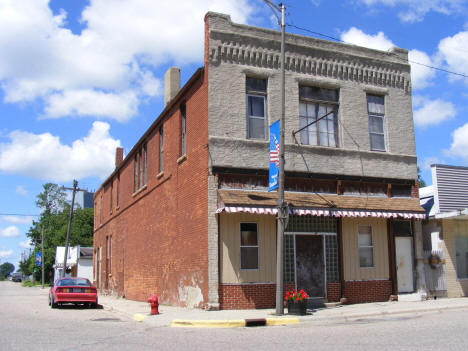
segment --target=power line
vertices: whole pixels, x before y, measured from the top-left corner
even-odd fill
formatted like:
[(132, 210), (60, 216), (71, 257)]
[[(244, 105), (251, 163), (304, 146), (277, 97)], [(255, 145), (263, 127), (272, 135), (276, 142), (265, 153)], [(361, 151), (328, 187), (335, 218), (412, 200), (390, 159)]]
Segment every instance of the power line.
[[(312, 34), (333, 40), (341, 43), (354, 45), (355, 44), (348, 43), (340, 39), (324, 34), (310, 30), (306, 28), (301, 27), (288, 23), (287, 22), (287, 26), (295, 28), (299, 30), (305, 31)], [(461, 77), (468, 78), (468, 75), (461, 73), (448, 70), (443, 68), (425, 64), (416, 61), (408, 60), (409, 63), (420, 65), (425, 67), (446, 73), (459, 76)], [(391, 55), (405, 62), (407, 61), (403, 59), (396, 54), (395, 54), (391, 52), (387, 52)]]
[(8, 213), (0, 213), (0, 216), (22, 216), (29, 217), (31, 216), (36, 217), (40, 217), (40, 215), (36, 214), (16, 214), (12, 213), (14, 214)]

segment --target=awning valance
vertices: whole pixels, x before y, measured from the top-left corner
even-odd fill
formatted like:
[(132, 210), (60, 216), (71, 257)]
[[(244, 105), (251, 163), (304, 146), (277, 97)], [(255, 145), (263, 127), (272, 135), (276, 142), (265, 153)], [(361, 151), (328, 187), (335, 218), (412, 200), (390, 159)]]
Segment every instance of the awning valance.
[[(285, 200), (289, 205), (290, 215), (301, 215), (343, 217), (364, 217), (387, 218), (422, 219), (426, 218), (425, 210), (420, 206), (418, 198), (396, 198), (364, 196), (355, 196), (322, 194), (295, 192), (285, 192)], [(220, 189), (218, 192), (218, 206), (217, 213), (225, 212), (228, 213), (247, 213), (273, 215), (277, 215), (277, 194), (273, 193), (254, 191)]]
[[(382, 218), (392, 218), (415, 219), (424, 219), (426, 215), (424, 213), (404, 212), (367, 211), (340, 210), (306, 209), (290, 208), (290, 214), (302, 216), (304, 215), (321, 216), (330, 216), (338, 218), (341, 217), (357, 217), (361, 218), (365, 217)], [(258, 214), (277, 215), (277, 208), (253, 207), (229, 206), (225, 206), (217, 209), (216, 213), (226, 212), (227, 213), (245, 213)]]

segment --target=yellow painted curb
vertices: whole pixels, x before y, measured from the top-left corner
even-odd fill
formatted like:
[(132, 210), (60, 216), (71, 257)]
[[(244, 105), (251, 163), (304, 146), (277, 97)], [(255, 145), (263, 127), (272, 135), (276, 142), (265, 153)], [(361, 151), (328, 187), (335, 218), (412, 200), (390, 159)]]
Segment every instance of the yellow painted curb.
[(297, 324), (300, 322), (298, 318), (267, 318), (266, 321), (266, 326), (283, 325)]
[(185, 327), (206, 328), (225, 328), (244, 327), (246, 324), (245, 320), (173, 320), (171, 323), (171, 327)]
[(142, 314), (134, 314), (133, 317), (134, 320), (140, 322), (142, 322), (145, 318), (146, 316)]

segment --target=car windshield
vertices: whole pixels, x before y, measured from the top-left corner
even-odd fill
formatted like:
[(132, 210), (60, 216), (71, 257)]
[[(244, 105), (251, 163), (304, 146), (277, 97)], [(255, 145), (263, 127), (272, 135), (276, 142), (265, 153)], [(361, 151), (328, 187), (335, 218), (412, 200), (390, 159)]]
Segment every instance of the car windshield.
[(57, 286), (91, 286), (91, 284), (89, 280), (85, 279), (62, 279), (57, 282)]

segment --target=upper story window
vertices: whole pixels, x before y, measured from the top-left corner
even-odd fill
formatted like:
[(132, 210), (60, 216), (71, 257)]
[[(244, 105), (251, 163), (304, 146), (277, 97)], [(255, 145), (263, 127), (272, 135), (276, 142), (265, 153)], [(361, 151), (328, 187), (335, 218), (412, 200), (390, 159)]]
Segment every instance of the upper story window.
[(134, 193), (146, 185), (147, 179), (147, 147), (145, 143), (140, 149), (134, 156)]
[(186, 105), (184, 104), (180, 106), (181, 124), (181, 156), (185, 155), (186, 153)]
[(159, 129), (159, 172), (163, 172), (164, 168), (164, 130), (162, 124), (161, 127)]
[(265, 79), (246, 77), (246, 86), (247, 108), (247, 137), (250, 139), (266, 139), (266, 108), (267, 86), (267, 80)]
[(113, 202), (113, 180), (112, 178), (110, 185), (110, 196), (109, 194), (110, 198), (110, 214), (112, 214)]
[(116, 207), (119, 207), (120, 205), (120, 173), (118, 173), (117, 177), (117, 181), (116, 198)]
[[(100, 200), (99, 217), (99, 223), (102, 224), (103, 220), (103, 197), (102, 192), (100, 196)], [(104, 192), (104, 189), (103, 190)]]
[(300, 132), (301, 144), (335, 147), (338, 145), (337, 129), (337, 118), (339, 95), (338, 90), (334, 90), (316, 87), (302, 86), (299, 89), (300, 104), (299, 109), (300, 128), (305, 128)]
[(367, 98), (367, 102), (369, 121), (370, 145), (370, 149), (374, 151), (386, 151), (385, 140), (385, 130), (384, 125), (385, 119), (385, 115), (384, 96), (369, 95), (368, 93)]

